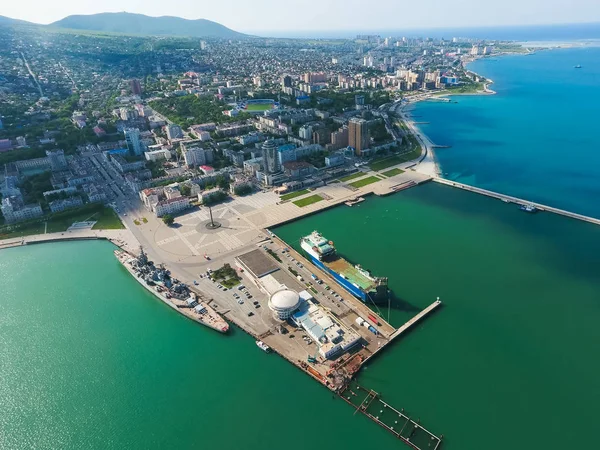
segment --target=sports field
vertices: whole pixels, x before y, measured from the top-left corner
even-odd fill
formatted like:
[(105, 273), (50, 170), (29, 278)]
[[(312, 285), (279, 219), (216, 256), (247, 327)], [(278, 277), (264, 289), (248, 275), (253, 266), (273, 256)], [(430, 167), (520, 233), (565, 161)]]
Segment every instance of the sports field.
[(262, 111), (269, 110), (273, 108), (273, 104), (247, 104), (246, 106), (246, 110), (251, 111)]

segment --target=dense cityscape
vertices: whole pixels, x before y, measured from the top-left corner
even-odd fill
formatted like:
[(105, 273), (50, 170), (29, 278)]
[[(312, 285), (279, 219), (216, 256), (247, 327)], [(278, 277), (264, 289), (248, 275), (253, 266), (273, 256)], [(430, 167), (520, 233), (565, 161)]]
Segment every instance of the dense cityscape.
[(300, 40), (280, 39), (208, 40), (188, 38), (126, 37), (22, 27), (0, 28), (0, 94), (2, 98), (0, 145), (2, 172), (2, 213), (6, 224), (35, 221), (48, 214), (90, 208), (90, 204), (111, 204), (120, 195), (139, 195), (156, 216), (172, 215), (195, 205), (221, 201), (231, 195), (242, 195), (265, 188), (276, 188), (281, 195), (320, 185), (355, 172), (363, 164), (394, 155), (398, 163), (420, 157), (420, 146), (396, 113), (396, 106), (420, 94), (484, 91), (484, 79), (464, 69), (465, 63), (477, 57), (514, 49), (511, 44), (457, 39), (441, 40), (367, 35), (351, 40)]
[(540, 0), (485, 6), (469, 2), (448, 6), (433, 0), (411, 7), (387, 0), (374, 5), (337, 0), (295, 9), (274, 1), (213, 3), (90, 3), (61, 0), (37, 6), (10, 4), (0, 10), (0, 394), (0, 448), (216, 448), (231, 449), (396, 447), (417, 450), (477, 450), (585, 448), (598, 411), (592, 355), (598, 343), (598, 282), (600, 166), (594, 126), (600, 76), (600, 23), (555, 24), (599, 11), (582, 3), (566, 9)]

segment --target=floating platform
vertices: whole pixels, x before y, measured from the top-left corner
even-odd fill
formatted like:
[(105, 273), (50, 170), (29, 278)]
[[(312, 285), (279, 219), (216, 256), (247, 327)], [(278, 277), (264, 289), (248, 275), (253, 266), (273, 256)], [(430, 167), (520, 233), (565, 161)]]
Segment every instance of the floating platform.
[(364, 388), (354, 381), (344, 388), (339, 394), (342, 399), (355, 408), (355, 412), (360, 412), (379, 425), (386, 429), (408, 446), (415, 450), (439, 450), (442, 444), (443, 435), (438, 436), (422, 426), (419, 419), (415, 420), (405, 413), (404, 409), (398, 410), (382, 400), (380, 394), (372, 390)]

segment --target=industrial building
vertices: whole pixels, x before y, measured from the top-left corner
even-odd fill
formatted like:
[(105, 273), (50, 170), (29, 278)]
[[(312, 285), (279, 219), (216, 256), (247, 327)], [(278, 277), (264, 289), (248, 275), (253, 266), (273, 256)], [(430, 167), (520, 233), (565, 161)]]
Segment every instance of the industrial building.
[(295, 326), (303, 328), (318, 347), (318, 352), (324, 359), (333, 359), (350, 349), (361, 341), (361, 335), (338, 319), (328, 310), (317, 303), (309, 292), (305, 290), (298, 292), (293, 289), (299, 286), (304, 286), (302, 282), (279, 268), (272, 258), (259, 249), (250, 252), (235, 258), (237, 264), (252, 283), (268, 296), (268, 306), (276, 320), (281, 321), (290, 320)]

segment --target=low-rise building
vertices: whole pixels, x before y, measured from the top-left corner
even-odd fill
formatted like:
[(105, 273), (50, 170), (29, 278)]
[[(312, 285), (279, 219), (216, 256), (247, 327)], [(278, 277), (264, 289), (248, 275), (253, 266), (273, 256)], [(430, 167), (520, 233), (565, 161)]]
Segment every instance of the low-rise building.
[(2, 199), (0, 210), (2, 211), (6, 223), (10, 224), (37, 218), (43, 216), (43, 212), (40, 204), (23, 204), (19, 198), (15, 197), (8, 197)]
[(88, 184), (83, 186), (84, 191), (86, 194), (90, 203), (102, 203), (106, 201), (107, 197), (105, 193), (99, 189), (93, 184)]
[(211, 203), (211, 202), (215, 201), (216, 198), (221, 197), (223, 196), (224, 192), (221, 188), (216, 187), (214, 188), (205, 190), (198, 194), (198, 201), (202, 203), (203, 204)]
[(147, 161), (152, 161), (152, 162), (170, 159), (171, 157), (171, 152), (167, 149), (157, 149), (159, 150), (154, 150), (145, 152), (144, 154)]
[(190, 207), (190, 202), (188, 198), (179, 196), (175, 198), (163, 200), (157, 203), (154, 208), (154, 212), (157, 217), (161, 217), (167, 214), (176, 214), (185, 210)]
[(111, 154), (110, 158), (114, 166), (122, 173), (130, 172), (141, 169), (145, 167), (145, 161), (133, 161), (129, 162), (119, 154)]
[(80, 196), (74, 196), (65, 199), (61, 199), (55, 200), (49, 203), (49, 206), (52, 212), (54, 213), (66, 210), (67, 209), (74, 208), (83, 205), (83, 202)]
[(324, 308), (314, 302), (312, 296), (306, 291), (302, 291), (298, 296), (305, 301), (300, 304), (297, 312), (290, 316), (295, 324), (303, 328), (306, 332), (317, 345), (319, 349), (319, 354), (324, 358), (331, 359), (344, 352), (348, 351), (360, 342), (362, 338), (358, 333), (345, 325)]

